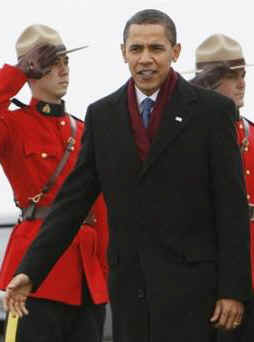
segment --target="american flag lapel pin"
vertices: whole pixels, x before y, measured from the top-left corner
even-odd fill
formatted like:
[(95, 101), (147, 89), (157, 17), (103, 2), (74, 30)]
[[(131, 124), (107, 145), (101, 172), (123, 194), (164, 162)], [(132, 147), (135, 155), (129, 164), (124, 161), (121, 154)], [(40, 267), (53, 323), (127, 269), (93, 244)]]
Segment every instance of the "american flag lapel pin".
[(183, 120), (183, 118), (179, 116), (176, 116), (175, 119), (177, 122), (182, 122)]

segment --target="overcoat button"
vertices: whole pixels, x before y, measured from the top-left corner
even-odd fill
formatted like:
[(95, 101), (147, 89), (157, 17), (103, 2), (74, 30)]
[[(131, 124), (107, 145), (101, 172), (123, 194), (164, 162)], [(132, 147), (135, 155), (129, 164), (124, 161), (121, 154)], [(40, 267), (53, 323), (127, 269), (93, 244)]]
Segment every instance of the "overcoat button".
[(62, 120), (61, 122), (60, 120), (60, 123), (63, 127), (66, 123), (66, 122)]
[(41, 152), (41, 157), (44, 158), (45, 158), (49, 155), (47, 153), (43, 152), (42, 154)]
[(246, 170), (246, 174), (249, 175), (250, 175), (250, 170)]
[(143, 299), (145, 296), (145, 294), (143, 290), (141, 289), (139, 289), (138, 292), (138, 297), (139, 299)]

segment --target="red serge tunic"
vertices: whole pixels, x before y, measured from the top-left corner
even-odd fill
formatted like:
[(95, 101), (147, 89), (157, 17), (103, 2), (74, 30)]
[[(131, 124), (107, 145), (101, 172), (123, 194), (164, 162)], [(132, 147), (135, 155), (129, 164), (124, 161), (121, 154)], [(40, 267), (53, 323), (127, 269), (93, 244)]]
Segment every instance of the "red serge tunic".
[[(63, 155), (68, 139), (71, 135), (70, 119), (67, 115), (58, 116), (46, 115), (38, 111), (36, 106), (39, 101), (32, 99), (29, 106), (13, 111), (8, 110), (10, 100), (21, 88), (27, 80), (25, 74), (15, 67), (5, 65), (0, 71), (0, 162), (10, 183), (21, 208), (27, 208), (29, 199), (39, 193), (55, 170)], [(40, 287), (32, 296), (53, 300), (75, 305), (82, 304), (82, 283), (85, 273), (89, 290), (95, 303), (105, 303), (108, 299), (106, 281), (107, 275), (106, 250), (108, 239), (106, 208), (101, 195), (94, 206), (93, 211), (97, 220), (96, 226), (92, 228), (87, 225), (83, 225), (73, 242), (56, 264)], [(4, 289), (12, 277), (26, 250), (39, 231), (42, 221), (38, 219), (17, 224), (14, 228), (9, 241), (0, 274), (0, 288)], [(74, 166), (78, 156), (84, 123), (77, 119), (77, 130), (75, 146), (65, 166), (51, 190), (39, 201), (39, 207), (50, 206), (62, 184)]]
[[(254, 206), (254, 124), (248, 120), (248, 127), (249, 125), (247, 142), (242, 151), (242, 156), (243, 168), (245, 177), (247, 196), (248, 202), (250, 206)], [(250, 221), (250, 250), (251, 258), (252, 280), (252, 286), (254, 289), (254, 221)], [(245, 131), (245, 125), (242, 119), (236, 122), (236, 127), (238, 139), (239, 146), (241, 147), (246, 136)]]

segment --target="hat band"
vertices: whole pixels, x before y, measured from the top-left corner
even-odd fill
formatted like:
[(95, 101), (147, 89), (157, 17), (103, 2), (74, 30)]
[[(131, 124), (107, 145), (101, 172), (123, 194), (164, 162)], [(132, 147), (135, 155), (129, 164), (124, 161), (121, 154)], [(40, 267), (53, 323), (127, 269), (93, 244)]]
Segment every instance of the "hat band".
[[(59, 45), (57, 45), (56, 48), (56, 53), (57, 55), (64, 54), (67, 50), (65, 46), (66, 45), (61, 44)], [(18, 61), (19, 61), (24, 57), (24, 53), (23, 55), (19, 55), (18, 57)], [(31, 49), (36, 46), (36, 45), (31, 48)], [(44, 44), (47, 45), (47, 43)], [(48, 44), (50, 44), (49, 42)]]
[(205, 67), (209, 65), (210, 66), (220, 64), (222, 64), (229, 68), (240, 66), (245, 66), (245, 60), (242, 58), (238, 59), (223, 61), (219, 61), (221, 60), (216, 61), (200, 62), (196, 63), (196, 67), (198, 70), (202, 70)]

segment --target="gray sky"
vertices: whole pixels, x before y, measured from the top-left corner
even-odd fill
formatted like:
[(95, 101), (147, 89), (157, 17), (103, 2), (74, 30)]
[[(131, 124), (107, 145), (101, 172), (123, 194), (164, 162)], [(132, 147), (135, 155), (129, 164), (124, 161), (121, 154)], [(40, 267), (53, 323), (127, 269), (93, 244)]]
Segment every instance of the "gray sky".
[[(242, 46), (247, 63), (254, 63), (253, 29), (252, 31), (253, 12), (250, 1), (218, 0), (208, 1), (200, 0), (190, 1), (184, 0), (172, 1), (150, 0), (109, 0), (105, 1), (99, 0), (88, 1), (80, 0), (44, 0), (40, 2), (29, 0), (9, 0), (3, 2), (1, 6), (0, 37), (0, 67), (5, 63), (16, 64), (15, 49), (15, 42), (20, 33), (29, 25), (37, 23), (51, 26), (59, 32), (68, 48), (78, 47), (88, 43), (90, 48), (70, 54), (71, 82), (68, 93), (65, 98), (69, 112), (83, 119), (88, 104), (118, 88), (129, 76), (128, 67), (123, 63), (120, 51), (120, 45), (122, 41), (122, 33), (125, 23), (132, 14), (139, 10), (147, 8), (154, 8), (162, 10), (169, 14), (175, 22), (178, 30), (178, 40), (182, 45), (182, 52), (178, 61), (173, 67), (178, 71), (194, 69), (194, 49), (208, 36), (215, 33), (223, 33), (237, 40)], [(16, 210), (12, 202), (12, 193), (3, 173), (0, 171), (0, 216)], [(251, 90), (254, 85), (254, 68), (247, 68), (247, 88), (244, 107), (242, 113), (254, 121), (254, 97)], [(27, 103), (30, 98), (29, 90), (25, 87), (18, 95), (19, 99)], [(186, 79), (192, 75), (185, 75)]]

